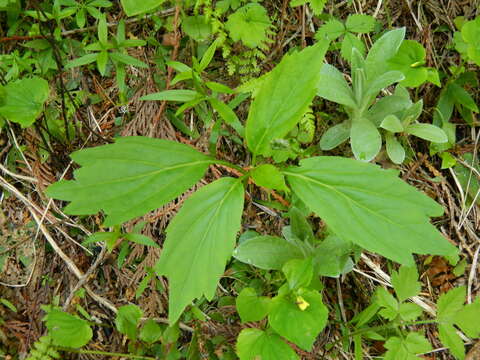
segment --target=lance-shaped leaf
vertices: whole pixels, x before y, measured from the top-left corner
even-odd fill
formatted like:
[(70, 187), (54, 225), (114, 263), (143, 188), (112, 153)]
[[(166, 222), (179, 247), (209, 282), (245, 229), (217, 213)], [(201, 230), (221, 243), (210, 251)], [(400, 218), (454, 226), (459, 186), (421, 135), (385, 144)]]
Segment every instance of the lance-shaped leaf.
[(344, 240), (353, 242), (370, 251), (376, 252), (395, 261), (407, 265), (414, 265), (411, 253), (444, 255), (451, 254), (456, 250), (429, 222), (429, 216), (440, 216), (443, 212), (442, 207), (433, 200), (402, 181), (394, 170), (384, 170), (375, 165), (341, 157), (315, 157), (301, 161), (301, 167), (291, 167), (284, 172), (293, 191), (305, 204), (324, 220), (334, 233)]
[(110, 226), (121, 223), (160, 207), (183, 193), (200, 179), (213, 159), (186, 145), (171, 141), (141, 137), (126, 137), (117, 139), (116, 143), (83, 150), (71, 154), (72, 159), (83, 166), (74, 172), (76, 181), (69, 181), (63, 180), (52, 185), (47, 189), (47, 194), (53, 198), (72, 201), (64, 210), (68, 213), (74, 215), (95, 214), (102, 209), (108, 216), (105, 221), (105, 226)]
[(406, 28), (392, 30), (387, 32), (383, 35), (374, 43), (367, 56), (365, 61), (366, 63), (367, 79), (370, 81), (385, 73), (388, 69), (388, 65), (387, 61), (393, 57), (397, 52), (405, 36)]
[(320, 77), (320, 71), (324, 55), (328, 46), (328, 42), (322, 41), (297, 53), (284, 57), (280, 63), (264, 80), (259, 91), (251, 105), (246, 126), (246, 135), (247, 145), (254, 155), (263, 155), (268, 156), (270, 152), (270, 144), (272, 140), (284, 137), (301, 119), (307, 110), (315, 94)]
[(323, 98), (355, 109), (356, 105), (352, 90), (345, 79), (342, 73), (334, 67), (328, 64), (324, 64), (321, 70), (320, 80), (318, 84), (317, 95)]
[(244, 190), (241, 180), (227, 177), (218, 180), (202, 188), (185, 201), (184, 205), (166, 229), (167, 236), (161, 257), (155, 268), (157, 274), (167, 276), (169, 280), (170, 291), (169, 296), (169, 319), (172, 324), (177, 321), (185, 307), (190, 304), (193, 299), (199, 298), (203, 295), (211, 301), (219, 280), (224, 271), (227, 260), (231, 256), (235, 243), (236, 235), (240, 228), (244, 197)]

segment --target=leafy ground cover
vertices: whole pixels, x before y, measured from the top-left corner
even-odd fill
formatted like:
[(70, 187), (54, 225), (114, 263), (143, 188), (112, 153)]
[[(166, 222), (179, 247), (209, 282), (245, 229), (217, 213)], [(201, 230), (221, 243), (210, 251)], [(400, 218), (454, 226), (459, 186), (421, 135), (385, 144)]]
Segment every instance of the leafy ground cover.
[(59, 0), (39, 2), (0, 0), (0, 201), (0, 359), (204, 359), (480, 359), (479, 233), (480, 169), (478, 158), (478, 78), (480, 62), (480, 18), (478, 2), (351, 1), (297, 0), (288, 1), (206, 0), (170, 1)]

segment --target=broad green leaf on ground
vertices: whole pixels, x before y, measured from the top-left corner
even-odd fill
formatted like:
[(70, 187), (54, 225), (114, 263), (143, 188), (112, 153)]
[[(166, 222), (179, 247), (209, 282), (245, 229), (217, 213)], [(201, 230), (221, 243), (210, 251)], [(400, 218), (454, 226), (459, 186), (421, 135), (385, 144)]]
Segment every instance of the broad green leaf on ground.
[(212, 32), (211, 25), (209, 21), (205, 16), (201, 15), (196, 15), (190, 16), (184, 18), (182, 22), (182, 30), (191, 38), (196, 41), (203, 41), (208, 39)]
[(335, 148), (339, 145), (346, 141), (350, 137), (351, 121), (345, 121), (332, 127), (327, 130), (322, 136), (320, 140), (320, 148), (325, 151), (327, 150), (331, 150)]
[(53, 309), (47, 313), (47, 314), (44, 318), (45, 323), (51, 337), (54, 345), (73, 348), (78, 348), (87, 344), (91, 339), (93, 334), (88, 322), (78, 317), (59, 310)]
[(410, 134), (429, 141), (437, 143), (444, 143), (448, 142), (448, 138), (444, 131), (440, 128), (431, 124), (415, 123), (407, 126), (405, 130), (406, 133)]
[(157, 274), (167, 276), (169, 280), (169, 319), (172, 324), (177, 321), (185, 307), (193, 300), (203, 295), (210, 301), (213, 297), (219, 280), (224, 271), (227, 260), (231, 256), (235, 243), (236, 235), (240, 228), (244, 197), (244, 189), (241, 180), (225, 177), (203, 187), (186, 200), (183, 206), (168, 226), (166, 231), (167, 235), (161, 256), (155, 267)]
[(239, 9), (228, 17), (225, 27), (229, 32), (231, 38), (235, 41), (242, 41), (243, 44), (251, 48), (254, 48), (260, 46), (268, 40), (267, 31), (271, 28), (272, 24), (265, 8), (261, 5), (257, 3), (249, 3)]
[(368, 119), (363, 118), (358, 120), (353, 121), (350, 133), (351, 147), (356, 159), (368, 162), (374, 159), (381, 149), (382, 142), (380, 133), (374, 124)]
[(279, 334), (297, 345), (305, 351), (310, 351), (318, 335), (324, 328), (327, 322), (328, 310), (322, 301), (322, 296), (318, 291), (307, 290), (303, 289), (297, 293), (306, 307), (301, 308), (297, 302), (284, 297), (277, 297), (272, 300), (270, 312), (268, 317), (270, 325)]
[(348, 16), (345, 26), (348, 31), (358, 33), (368, 33), (373, 31), (375, 26), (375, 18), (372, 16), (364, 14), (355, 14)]
[(271, 299), (267, 297), (263, 296), (258, 296), (256, 290), (253, 288), (244, 288), (240, 293), (236, 300), (236, 306), (242, 322), (249, 322), (260, 321), (267, 316), (270, 308)]
[(390, 337), (384, 345), (388, 350), (385, 355), (384, 360), (418, 360), (417, 354), (425, 353), (433, 349), (430, 343), (422, 334), (415, 332), (410, 332), (405, 338), (395, 337)]
[(49, 88), (47, 80), (37, 77), (32, 77), (11, 82), (4, 86), (0, 86), (0, 115), (11, 121), (19, 124), (24, 128), (33, 124), (35, 120), (39, 117), (43, 109), (43, 106), (49, 95)]
[(281, 270), (283, 265), (289, 260), (294, 259), (300, 259), (304, 257), (300, 249), (296, 246), (281, 238), (273, 236), (259, 236), (243, 241), (234, 251), (233, 256), (240, 261), (262, 269), (271, 270)]
[(137, 327), (139, 324), (140, 319), (143, 315), (142, 310), (138, 306), (131, 304), (119, 307), (115, 320), (115, 324), (118, 331), (127, 336), (131, 340), (135, 341), (137, 338)]
[(251, 174), (252, 178), (257, 185), (270, 189), (280, 190), (285, 191), (289, 191), (285, 183), (284, 175), (280, 171), (280, 170), (273, 165), (269, 164), (264, 164), (259, 166), (252, 170)]
[(418, 273), (416, 267), (411, 267), (401, 266), (398, 272), (393, 270), (391, 277), (391, 281), (396, 293), (398, 299), (401, 303), (411, 297), (418, 295), (421, 289), (421, 284), (418, 280)]
[(291, 167), (284, 171), (293, 192), (311, 209), (322, 218), (333, 232), (346, 241), (350, 241), (370, 251), (376, 252), (390, 259), (406, 265), (414, 265), (411, 253), (447, 255), (454, 253), (456, 249), (429, 223), (429, 216), (442, 216), (443, 210), (439, 204), (398, 178), (398, 173), (392, 170), (384, 170), (375, 165), (341, 157), (314, 157), (300, 161), (300, 167)]
[(404, 40), (401, 45), (396, 55), (388, 61), (388, 65), (389, 69), (402, 72), (405, 77), (400, 84), (407, 87), (418, 87), (426, 81), (428, 81), (429, 71), (425, 64), (426, 53), (424, 47), (416, 41), (410, 40)]
[(387, 61), (393, 57), (397, 52), (405, 36), (405, 28), (402, 28), (389, 31), (383, 35), (374, 43), (367, 56), (365, 62), (366, 64), (367, 80), (371, 81), (387, 71), (388, 66)]
[(296, 290), (303, 287), (308, 287), (313, 279), (314, 273), (313, 259), (310, 257), (303, 259), (294, 259), (290, 260), (282, 266), (282, 271), (287, 279), (290, 290)]
[(317, 95), (323, 98), (336, 103), (344, 105), (351, 108), (355, 108), (356, 104), (353, 93), (342, 73), (334, 67), (328, 64), (323, 64), (321, 71), (320, 80), (317, 89)]
[(129, 16), (133, 16), (141, 14), (154, 9), (166, 1), (164, 0), (144, 0), (140, 1), (136, 0), (121, 0), (121, 3), (126, 15)]
[(288, 345), (276, 334), (269, 332), (265, 332), (259, 329), (254, 328), (242, 329), (238, 337), (236, 346), (238, 355), (241, 360), (297, 360), (299, 359), (294, 350)]
[(437, 303), (437, 317), (439, 332), (439, 336), (441, 341), (445, 346), (449, 347), (451, 352), (459, 359), (463, 359), (465, 355), (465, 351), (463, 341), (457, 333), (454, 325), (458, 326), (467, 336), (475, 338), (480, 336), (480, 324), (478, 320), (480, 315), (480, 300), (478, 297), (472, 304), (464, 305), (466, 294), (466, 287), (462, 286), (453, 289), (446, 293), (441, 295)]
[(260, 89), (251, 105), (246, 126), (246, 137), (247, 145), (254, 155), (267, 155), (271, 152), (270, 145), (272, 140), (284, 137), (302, 118), (307, 111), (315, 94), (320, 75), (320, 70), (323, 65), (323, 58), (328, 46), (327, 41), (322, 41), (297, 53), (285, 56), (279, 64), (268, 75), (263, 82)]
[(47, 190), (47, 194), (53, 198), (72, 201), (64, 210), (68, 213), (74, 215), (95, 214), (102, 209), (107, 215), (105, 226), (116, 225), (160, 207), (174, 199), (195, 184), (214, 160), (186, 145), (171, 141), (142, 137), (124, 137), (118, 139), (112, 144), (77, 151), (71, 155), (72, 159), (83, 166), (74, 172), (75, 181), (69, 181), (63, 180), (52, 185)]

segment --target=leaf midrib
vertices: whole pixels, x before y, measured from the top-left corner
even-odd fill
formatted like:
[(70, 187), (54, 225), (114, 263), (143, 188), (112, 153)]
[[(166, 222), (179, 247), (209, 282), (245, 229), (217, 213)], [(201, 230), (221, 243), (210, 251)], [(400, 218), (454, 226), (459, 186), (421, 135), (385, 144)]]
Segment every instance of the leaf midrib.
[[(94, 184), (82, 185), (75, 188), (75, 190), (84, 189), (92, 187), (97, 187), (103, 185), (118, 183), (138, 179), (145, 177), (151, 177), (160, 173), (183, 168), (193, 166), (212, 163), (212, 160), (205, 160), (201, 161), (192, 162), (163, 168), (150, 172), (144, 173), (137, 175), (127, 177), (123, 177), (119, 179), (108, 181), (98, 182), (92, 183)], [(88, 169), (88, 166), (86, 166), (82, 169)], [(82, 182), (82, 180), (77, 180), (78, 182)]]
[(374, 211), (374, 210), (359, 203), (357, 201), (343, 193), (333, 186), (323, 183), (316, 179), (303, 175), (286, 171), (284, 171), (284, 174), (302, 179), (309, 182), (315, 183), (332, 191), (336, 193), (348, 201), (354, 204), (360, 208), (363, 209), (377, 217), (378, 217), (393, 225), (401, 227), (405, 227), (404, 225), (394, 222), (390, 218), (386, 217), (380, 213)]
[[(202, 246), (213, 225), (214, 221), (227, 198), (228, 198), (233, 191), (240, 183), (239, 181), (236, 181), (225, 194), (223, 198), (222, 198), (210, 219), (201, 239), (198, 243), (197, 249)], [(193, 266), (188, 267), (188, 276), (186, 277), (187, 281), (183, 281), (182, 280), (181, 292), (179, 293), (184, 293), (187, 286), (188, 279), (192, 279), (191, 274)], [(200, 253), (200, 251), (195, 251), (194, 260), (193, 258), (192, 264), (195, 264)], [(201, 294), (206, 295), (203, 289)]]

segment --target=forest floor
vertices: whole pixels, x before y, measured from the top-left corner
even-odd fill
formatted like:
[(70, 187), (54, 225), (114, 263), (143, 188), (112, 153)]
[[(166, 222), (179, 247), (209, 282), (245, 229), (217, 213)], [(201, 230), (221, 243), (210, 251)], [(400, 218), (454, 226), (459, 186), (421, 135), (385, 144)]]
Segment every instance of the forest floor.
[[(42, 305), (56, 303), (68, 311), (80, 304), (96, 322), (108, 325), (96, 327), (94, 339), (87, 347), (92, 350), (125, 353), (129, 351), (123, 335), (113, 330), (114, 308), (133, 302), (141, 307), (145, 316), (166, 323), (168, 294), (155, 289), (156, 280), (152, 278), (140, 296), (136, 295), (137, 289), (159, 257), (162, 250), (134, 244), (119, 267), (119, 248), (109, 252), (103, 246), (85, 247), (81, 244), (87, 235), (99, 230), (102, 216), (67, 216), (62, 211), (64, 203), (50, 199), (44, 190), (61, 177), (71, 178), (76, 165), (70, 161), (69, 154), (78, 149), (105, 144), (117, 136), (142, 135), (187, 143), (202, 151), (208, 151), (208, 134), (202, 132), (196, 140), (179, 131), (165, 116), (172, 103), (139, 101), (140, 97), (158, 90), (158, 84), (169, 83), (175, 73), (155, 66), (155, 59), (160, 56), (155, 46), (135, 47), (129, 54), (150, 64), (148, 69), (129, 69), (128, 85), (134, 92), (126, 106), (119, 106), (115, 100), (118, 90), (113, 77), (103, 77), (93, 70), (70, 70), (56, 76), (68, 81), (70, 76), (78, 76), (81, 90), (97, 95), (98, 102), (81, 104), (72, 114), (83, 125), (75, 141), (67, 144), (44, 139), (40, 125), (24, 128), (11, 124), (0, 129), (0, 297), (15, 306), (16, 312), (0, 304), (0, 359), (23, 359), (36, 340), (45, 334)], [(429, 155), (428, 143), (420, 140), (411, 140), (412, 159), (396, 166), (380, 155), (375, 161), (382, 166), (400, 170), (402, 179), (425, 192), (443, 206), (445, 214), (433, 222), (440, 232), (461, 250), (460, 265), (453, 266), (444, 257), (416, 257), (422, 287), (421, 298), (427, 308), (433, 306), (441, 294), (457, 286), (466, 285), (471, 299), (480, 296), (480, 266), (478, 262), (480, 243), (480, 203), (466, 206), (465, 194), (453, 169), (441, 169), (442, 159)], [(426, 64), (447, 73), (450, 66), (459, 64), (459, 55), (451, 48), (455, 19), (459, 16), (471, 19), (479, 15), (480, 3), (475, 0), (384, 0), (355, 0), (351, 1), (328, 1), (324, 12), (344, 21), (348, 15), (356, 13), (372, 15), (387, 28), (406, 27), (406, 38), (420, 42), (426, 48)], [(380, 284), (390, 284), (391, 265), (382, 257), (366, 252), (351, 272), (337, 279), (325, 280), (324, 300), (334, 316), (350, 316), (369, 305), (374, 288)], [(263, 4), (274, 19), (275, 31), (260, 68), (262, 73), (271, 70), (291, 47), (313, 45), (315, 32), (324, 21), (310, 16), (303, 6), (291, 8), (287, 1), (265, 0)], [(241, 323), (232, 304), (207, 306), (208, 320), (184, 322), (178, 343), (180, 347), (191, 343), (193, 330), (205, 358), (226, 359), (240, 330), (247, 325)], [(173, 22), (171, 31), (162, 28), (153, 36), (162, 46), (163, 56), (190, 64), (193, 46), (185, 39), (172, 8), (162, 11), (160, 16)], [(354, 355), (341, 341), (341, 326), (329, 325), (320, 336), (312, 352), (300, 352), (303, 359), (354, 359)], [(244, 217), (246, 224), (260, 233), (279, 234), (286, 220), (253, 202), (254, 197), (268, 201), (268, 195), (258, 192), (246, 201)], [(140, 220), (146, 222), (142, 232), (159, 244), (164, 240), (164, 230), (189, 193), (138, 220), (128, 222), (124, 228), (129, 232)], [(449, 152), (458, 159), (465, 153), (478, 151), (478, 115), (472, 127), (455, 111), (451, 120), (457, 127), (457, 143)], [(414, 97), (424, 101), (423, 122), (430, 122), (442, 88), (427, 83), (414, 90)], [(342, 114), (331, 103), (319, 102), (313, 110), (317, 118), (316, 139)], [(228, 74), (224, 60), (218, 54), (209, 69), (210, 78), (234, 88), (241, 84), (241, 76)], [(223, 158), (241, 166), (247, 164), (244, 150), (220, 134), (217, 151)], [(438, 331), (435, 326), (425, 326), (427, 336), (436, 351), (423, 355), (424, 359), (453, 359), (438, 340)], [(128, 23), (128, 34), (140, 39), (151, 36), (153, 20), (146, 18)], [(7, 36), (0, 30), (0, 47), (2, 54), (12, 53), (22, 47), (22, 40), (1, 40)], [(372, 341), (364, 350), (366, 358), (376, 358), (385, 351), (382, 341)], [(328, 52), (325, 60), (348, 73), (348, 64), (335, 52)], [(85, 359), (114, 358), (109, 356), (65, 353), (64, 359)], [(218, 291), (225, 297), (238, 295), (231, 282), (226, 281)], [(480, 359), (478, 344), (468, 343), (469, 360)], [(352, 157), (349, 146), (341, 146), (328, 154)], [(468, 88), (473, 98), (480, 104), (479, 86)], [(222, 169), (211, 167), (207, 179), (217, 178)], [(108, 22), (119, 22), (120, 13), (108, 12)], [(186, 111), (184, 119), (194, 121), (194, 112)], [(238, 116), (246, 120), (246, 111), (240, 106)], [(373, 43), (370, 35), (364, 35), (367, 47)], [(80, 39), (84, 31), (68, 35)], [(471, 66), (479, 75), (478, 67)]]

